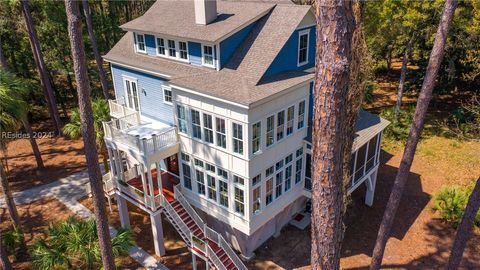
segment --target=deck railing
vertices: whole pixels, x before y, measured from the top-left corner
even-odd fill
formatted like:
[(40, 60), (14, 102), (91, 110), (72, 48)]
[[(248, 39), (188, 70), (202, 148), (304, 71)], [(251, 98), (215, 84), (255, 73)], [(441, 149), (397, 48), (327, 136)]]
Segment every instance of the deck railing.
[(203, 230), (205, 223), (198, 214), (188, 202), (181, 192), (179, 186), (181, 185), (178, 185), (174, 186), (174, 196), (175, 198), (183, 207), (194, 221), (199, 228)]
[(188, 227), (171, 205), (168, 201), (163, 194), (160, 194), (160, 199), (165, 213), (170, 222), (180, 230), (182, 239), (188, 244), (186, 245), (191, 245), (193, 240), (192, 241), (192, 236), (190, 231)]
[(108, 100), (109, 107), (111, 116), (116, 118), (120, 118), (134, 113), (138, 113), (138, 112), (126, 106), (125, 97), (121, 97), (115, 100)]
[(220, 259), (209, 245), (206, 245), (206, 252), (207, 258), (209, 258), (213, 264), (214, 265), (216, 266), (218, 270), (227, 270), (227, 269), (223, 264)]

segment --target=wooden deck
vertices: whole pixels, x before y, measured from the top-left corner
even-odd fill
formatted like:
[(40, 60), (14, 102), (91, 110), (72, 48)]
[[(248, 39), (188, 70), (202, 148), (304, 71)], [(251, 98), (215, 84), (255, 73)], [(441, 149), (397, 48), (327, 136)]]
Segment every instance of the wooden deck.
[[(174, 202), (174, 189), (173, 187), (179, 183), (179, 179), (176, 177), (164, 171), (161, 172), (162, 186), (162, 191), (164, 195), (169, 202)], [(126, 181), (128, 184), (140, 190), (143, 190), (142, 180), (141, 179), (141, 175)], [(153, 187), (154, 187), (154, 194), (155, 196), (159, 194), (159, 189), (157, 179), (157, 169), (151, 170)], [(150, 192), (148, 184), (147, 180), (147, 190)], [(145, 174), (145, 179), (148, 179), (146, 172)]]

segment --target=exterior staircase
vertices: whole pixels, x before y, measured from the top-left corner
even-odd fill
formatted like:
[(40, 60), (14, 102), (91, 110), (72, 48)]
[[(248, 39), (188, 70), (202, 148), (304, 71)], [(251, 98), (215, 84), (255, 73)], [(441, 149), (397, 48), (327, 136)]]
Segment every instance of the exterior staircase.
[(174, 190), (174, 201), (167, 200), (163, 194), (161, 195), (162, 205), (166, 216), (170, 222), (176, 229), (191, 250), (196, 254), (207, 259), (209, 264), (219, 270), (247, 270), (247, 268), (230, 246), (220, 234), (208, 227), (204, 221), (200, 217), (182, 194), (179, 188), (175, 185)]

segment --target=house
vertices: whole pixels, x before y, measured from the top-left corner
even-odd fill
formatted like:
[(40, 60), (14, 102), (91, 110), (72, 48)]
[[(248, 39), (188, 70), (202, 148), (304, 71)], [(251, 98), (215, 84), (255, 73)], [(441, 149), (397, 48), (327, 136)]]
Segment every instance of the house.
[[(246, 269), (236, 252), (245, 258), (251, 258), (257, 248), (269, 238), (279, 236), (282, 228), (297, 214), (304, 211), (311, 195), (310, 165), (311, 147), (312, 95), (315, 60), (315, 19), (311, 7), (282, 2), (248, 2), (203, 0), (175, 1), (158, 1), (142, 16), (121, 26), (126, 33), (104, 58), (111, 66), (116, 99), (109, 102), (112, 121), (104, 123), (105, 137), (112, 171), (104, 177), (106, 191), (116, 195), (122, 226), (129, 227), (127, 201), (150, 213), (152, 224), (152, 237), (157, 255), (164, 255), (162, 216), (176, 228), (192, 252), (192, 259), (201, 258), (216, 269)], [(352, 152), (351, 180), (347, 188), (350, 193), (363, 183), (367, 185), (366, 204), (372, 205), (378, 167), (382, 132), (389, 122), (362, 110), (357, 126)]]

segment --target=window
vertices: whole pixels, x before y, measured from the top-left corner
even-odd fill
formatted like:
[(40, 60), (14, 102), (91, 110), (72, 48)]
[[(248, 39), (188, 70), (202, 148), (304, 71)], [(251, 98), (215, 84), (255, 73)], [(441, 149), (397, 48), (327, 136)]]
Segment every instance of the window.
[(266, 140), (266, 145), (267, 147), (272, 145), (274, 142), (274, 117), (273, 115), (267, 118), (267, 123)]
[(284, 131), (285, 115), (285, 111), (282, 111), (277, 114), (277, 141), (281, 140), (282, 139), (284, 135)]
[(163, 90), (163, 92), (164, 102), (167, 103), (171, 104), (172, 102), (172, 92), (170, 87), (165, 87), (164, 85)]
[(219, 180), (219, 186), (220, 200), (220, 204), (228, 208), (229, 204), (228, 199), (228, 183), (223, 181)]
[(286, 167), (285, 172), (285, 192), (287, 192), (291, 187), (292, 170), (292, 165), (290, 165)]
[(204, 165), (203, 161), (196, 159), (194, 159), (194, 162), (195, 166), (202, 167), (203, 169)]
[(234, 183), (241, 185), (244, 185), (244, 179), (235, 175), (234, 174), (233, 180), (234, 178)]
[(191, 173), (190, 166), (186, 164), (182, 163), (183, 178), (184, 182), (184, 186), (189, 189), (191, 190), (192, 188), (191, 177)]
[(190, 156), (182, 152), (181, 154), (181, 158), (183, 161), (190, 162)]
[(215, 201), (217, 200), (216, 195), (216, 181), (214, 177), (210, 175), (207, 174), (207, 178), (208, 192), (208, 198)]
[(235, 187), (234, 191), (235, 207), (235, 212), (244, 215), (244, 192), (242, 189)]
[(274, 166), (269, 167), (266, 171), (265, 174), (266, 178), (267, 177), (273, 174), (274, 172)]
[(209, 143), (213, 143), (214, 142), (213, 135), (213, 125), (212, 116), (207, 114), (203, 114), (204, 140)]
[(276, 163), (275, 168), (277, 171), (281, 169), (283, 166), (284, 165), (283, 160), (280, 160), (280, 161)]
[(302, 31), (299, 34), (298, 53), (298, 63), (297, 61), (298, 66), (304, 65), (308, 63), (308, 53), (309, 33), (309, 29)]
[(135, 34), (136, 40), (136, 48), (137, 52), (141, 52), (146, 53), (145, 40), (145, 38), (143, 34), (139, 34), (137, 33)]
[(205, 188), (204, 177), (204, 173), (202, 171), (196, 170), (196, 171), (197, 189), (199, 194), (204, 195), (205, 195)]
[(282, 195), (282, 189), (283, 175), (283, 171), (281, 171), (276, 174), (276, 183), (275, 194), (275, 198), (277, 198)]
[(261, 122), (260, 122), (253, 124), (252, 129), (252, 150), (253, 154), (260, 152), (261, 138)]
[(178, 44), (179, 44), (179, 57), (182, 59), (188, 59), (187, 43), (185, 42), (180, 41)]
[(260, 184), (261, 178), (261, 174), (258, 175), (252, 178), (252, 186), (254, 186), (258, 184), (259, 182)]
[(228, 180), (228, 172), (220, 168), (217, 168), (217, 175), (222, 177), (224, 179)]
[(303, 155), (303, 148), (304, 147), (300, 148), (296, 151), (296, 156), (297, 158)]
[(192, 109), (191, 112), (192, 130), (192, 136), (195, 138), (201, 139), (201, 128), (200, 117), (200, 113), (197, 111)]
[(266, 181), (266, 196), (265, 201), (266, 205), (269, 205), (273, 200), (273, 178), (271, 178)]
[(206, 162), (206, 167), (205, 165), (206, 170), (211, 172), (215, 173), (215, 166), (211, 164), (207, 163)]
[(296, 184), (300, 182), (301, 181), (302, 173), (303, 159), (301, 156), (300, 158), (296, 160), (296, 167), (295, 182)]
[(293, 133), (294, 117), (294, 106), (292, 106), (287, 109), (287, 128), (286, 135), (288, 136), (292, 134)]
[(174, 40), (168, 40), (168, 48), (169, 56), (174, 57), (176, 57), (176, 45)]
[(187, 128), (187, 124), (186, 113), (185, 107), (181, 106), (182, 105), (177, 105), (178, 124), (179, 130), (179, 131), (183, 133), (187, 133), (188, 132)]
[(225, 124), (225, 120), (220, 118), (215, 118), (216, 124), (216, 142), (217, 146), (224, 148), (226, 148), (226, 135)]
[(288, 155), (285, 159), (285, 164), (287, 164), (291, 162), (292, 162), (293, 158), (293, 154)]
[(208, 46), (204, 45), (203, 47), (202, 54), (202, 61), (203, 65), (210, 66), (214, 67), (213, 56), (213, 48), (212, 46)]
[(163, 38), (159, 38), (155, 39), (157, 40), (157, 54), (160, 55), (165, 55), (166, 53), (165, 42)]
[(258, 187), (253, 190), (253, 213), (256, 214), (260, 212), (261, 201), (260, 200), (260, 187)]
[(303, 128), (304, 127), (305, 109), (305, 101), (301, 101), (299, 104), (298, 112), (297, 127), (299, 129)]
[(135, 110), (138, 111), (140, 110), (139, 105), (139, 99), (137, 85), (137, 81), (134, 79), (130, 79), (124, 78), (125, 90), (126, 95), (127, 99), (127, 107)]
[(241, 124), (233, 123), (232, 122), (233, 136), (233, 152), (240, 154), (243, 154), (243, 129)]

